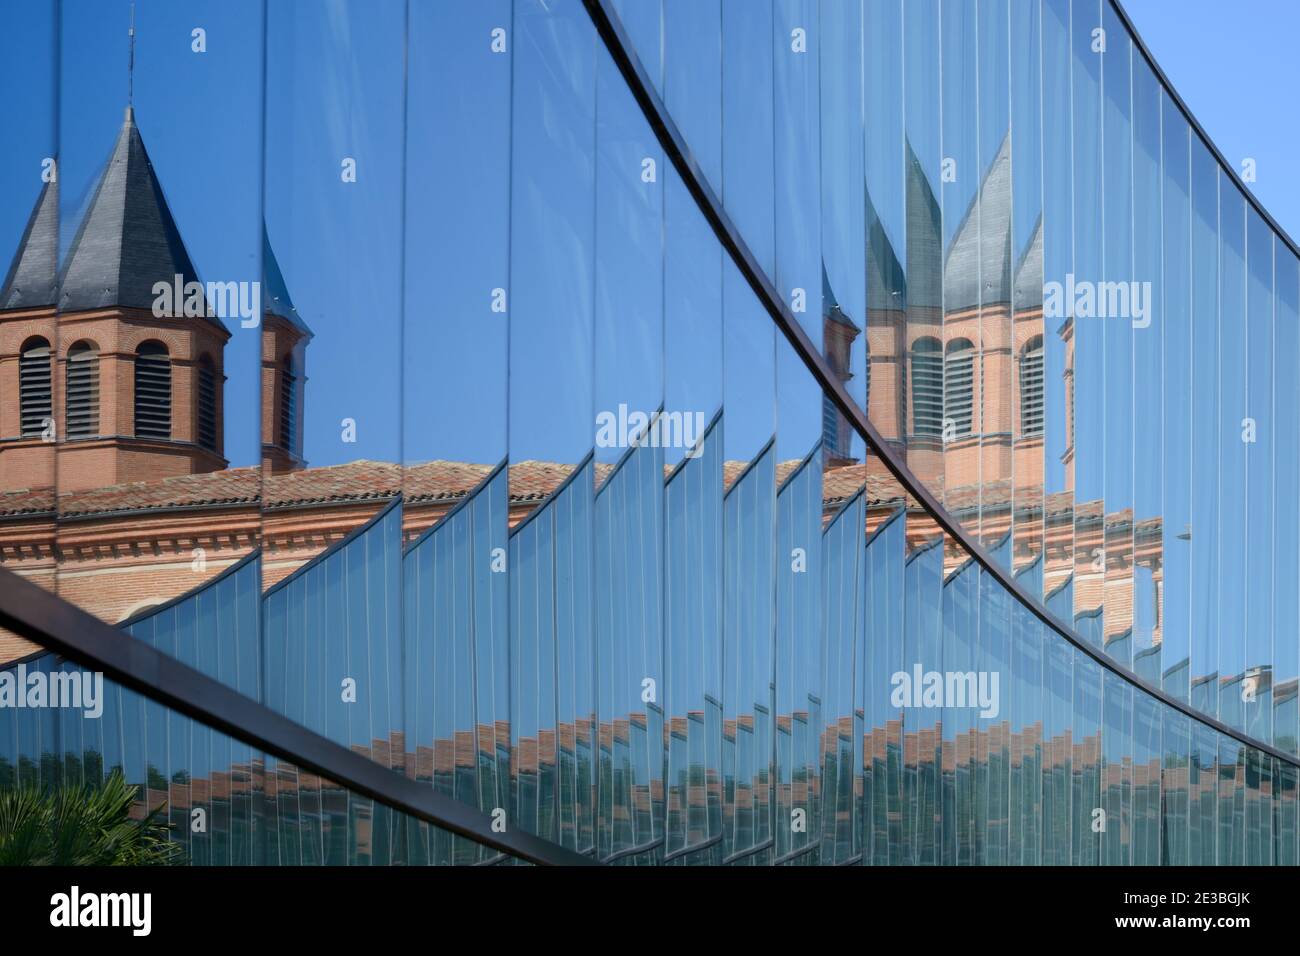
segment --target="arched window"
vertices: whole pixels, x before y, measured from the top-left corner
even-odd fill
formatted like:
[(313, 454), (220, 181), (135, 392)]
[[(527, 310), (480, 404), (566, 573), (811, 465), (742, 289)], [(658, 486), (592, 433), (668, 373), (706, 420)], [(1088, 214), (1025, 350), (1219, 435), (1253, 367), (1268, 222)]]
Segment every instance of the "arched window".
[(197, 430), (198, 442), (202, 447), (213, 451), (217, 450), (217, 375), (212, 359), (206, 354), (200, 357), (198, 368), (197, 409)]
[(171, 439), (171, 366), (167, 348), (160, 342), (150, 341), (141, 344), (136, 351), (135, 366), (135, 402), (134, 406), (135, 434), (136, 438)]
[(27, 340), (20, 349), (19, 377), (21, 437), (41, 437), (45, 431), (47, 422), (52, 419), (51, 349), (48, 341), (40, 337), (34, 337)]
[(915, 436), (937, 438), (942, 437), (944, 389), (944, 374), (941, 347), (938, 338), (926, 337), (914, 341), (911, 354), (912, 400), (912, 431)]
[(960, 438), (971, 434), (973, 425), (973, 378), (975, 350), (970, 340), (962, 338), (948, 342), (944, 368), (944, 419), (952, 423), (952, 438)]
[(1043, 435), (1044, 408), (1043, 357), (1043, 336), (1034, 336), (1023, 347), (1019, 358), (1020, 386), (1020, 405), (1021, 433), (1022, 437), (1034, 437)]
[(287, 356), (283, 359), (280, 387), (280, 446), (287, 451), (293, 452), (296, 446), (296, 382), (292, 356)]
[(67, 439), (97, 437), (99, 429), (99, 354), (95, 344), (83, 340), (76, 343), (69, 349), (66, 370), (66, 435)]

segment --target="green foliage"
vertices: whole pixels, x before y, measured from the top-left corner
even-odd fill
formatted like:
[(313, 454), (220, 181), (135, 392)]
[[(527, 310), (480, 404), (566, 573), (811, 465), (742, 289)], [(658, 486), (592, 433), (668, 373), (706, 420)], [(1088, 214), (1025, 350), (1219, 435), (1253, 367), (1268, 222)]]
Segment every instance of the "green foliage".
[(184, 862), (184, 849), (169, 840), (162, 805), (137, 821), (130, 817), (138, 789), (126, 783), (119, 769), (114, 771), (101, 786), (62, 785), (48, 793), (30, 785), (0, 791), (0, 865), (108, 866), (113, 865), (175, 865)]

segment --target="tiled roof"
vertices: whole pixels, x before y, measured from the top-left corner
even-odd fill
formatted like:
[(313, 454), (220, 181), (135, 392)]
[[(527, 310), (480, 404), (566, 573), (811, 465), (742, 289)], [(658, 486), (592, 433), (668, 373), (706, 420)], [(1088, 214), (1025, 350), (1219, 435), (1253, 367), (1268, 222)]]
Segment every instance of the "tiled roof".
[[(58, 516), (67, 518), (116, 515), (150, 510), (224, 506), (276, 509), (390, 499), (401, 492), (408, 503), (452, 502), (463, 498), (492, 473), (493, 465), (438, 460), (416, 464), (404, 469), (393, 463), (363, 460), (263, 477), (257, 466), (110, 486), (93, 490), (64, 493), (58, 496)], [(828, 506), (846, 499), (866, 483), (870, 504), (900, 498), (902, 489), (887, 475), (867, 474), (867, 465), (857, 464), (828, 470), (824, 476), (824, 497)], [(542, 502), (572, 473), (574, 465), (553, 462), (526, 461), (509, 466), (510, 500), (514, 503)], [(0, 518), (55, 513), (55, 497), (51, 489), (30, 489), (0, 493)], [(724, 483), (728, 488), (748, 463), (728, 460), (724, 465)], [(779, 485), (802, 463), (798, 459), (776, 463), (776, 479)], [(596, 467), (597, 482), (606, 479), (613, 466), (599, 462)]]
[(511, 465), (509, 477), (511, 501), (539, 501), (543, 499), (569, 476), (575, 466), (566, 464), (530, 460)]
[(265, 481), (265, 505), (268, 509), (308, 505), (391, 498), (402, 490), (401, 467), (396, 464), (362, 459), (344, 464), (307, 469), (267, 477)]
[[(902, 486), (889, 474), (868, 473), (868, 464), (854, 464), (827, 470), (823, 477), (823, 504), (832, 505), (845, 501), (865, 485), (867, 504), (876, 504), (899, 500), (905, 495)], [(878, 464), (870, 467), (878, 469)]]
[(24, 489), (0, 493), (0, 517), (15, 517), (27, 515), (52, 514), (56, 508), (53, 490), (45, 487), (45, 489)]
[(172, 283), (179, 274), (183, 284), (198, 279), (153, 168), (129, 106), (112, 153), (99, 179), (90, 204), (67, 251), (60, 280), (59, 305), (65, 312), (116, 306), (151, 309), (155, 298), (153, 287), (159, 281)]
[(171, 477), (154, 481), (126, 483), (87, 491), (64, 493), (59, 496), (59, 514), (61, 518), (136, 511), (218, 505), (256, 505), (260, 498), (260, 479), (258, 467), (245, 467), (201, 474)]

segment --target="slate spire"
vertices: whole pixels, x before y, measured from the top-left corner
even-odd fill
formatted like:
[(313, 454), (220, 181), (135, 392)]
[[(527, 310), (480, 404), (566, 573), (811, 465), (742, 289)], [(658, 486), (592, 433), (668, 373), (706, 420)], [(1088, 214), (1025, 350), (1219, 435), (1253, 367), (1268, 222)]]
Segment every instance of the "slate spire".
[(0, 310), (51, 307), (56, 304), (57, 290), (58, 211), (59, 192), (56, 175), (42, 187), (0, 291)]
[(150, 309), (155, 298), (153, 287), (159, 280), (173, 285), (179, 275), (183, 284), (198, 278), (163, 194), (134, 119), (133, 107), (128, 106), (113, 152), (97, 184), (92, 199), (64, 259), (58, 304), (62, 311), (79, 311), (113, 306)]

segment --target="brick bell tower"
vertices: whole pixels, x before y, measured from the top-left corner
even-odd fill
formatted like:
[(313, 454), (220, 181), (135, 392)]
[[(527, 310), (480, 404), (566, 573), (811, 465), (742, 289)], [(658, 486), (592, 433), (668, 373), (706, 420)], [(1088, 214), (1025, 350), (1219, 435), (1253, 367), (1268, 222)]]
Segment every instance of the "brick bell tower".
[(6, 489), (56, 485), (61, 492), (220, 470), (228, 465), (223, 453), (223, 351), (231, 333), (207, 306), (188, 317), (178, 305), (155, 309), (157, 282), (179, 287), (198, 280), (135, 123), (133, 109), (129, 106), (115, 145), (64, 259), (57, 283), (48, 283), (57, 254), (57, 186), (52, 182), (43, 189), (0, 295), (0, 472)]
[(264, 227), (263, 232), (263, 308), (261, 362), (261, 425), (263, 470), (273, 475), (305, 468), (302, 439), (303, 401), (306, 381), (305, 352), (313, 333), (299, 315), (291, 299), (279, 264)]

